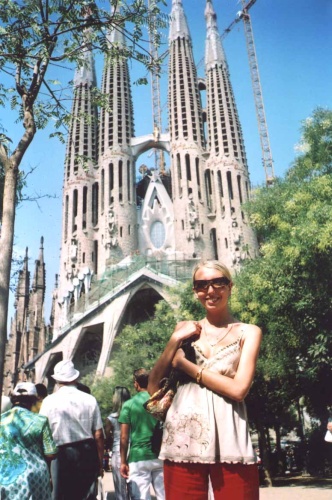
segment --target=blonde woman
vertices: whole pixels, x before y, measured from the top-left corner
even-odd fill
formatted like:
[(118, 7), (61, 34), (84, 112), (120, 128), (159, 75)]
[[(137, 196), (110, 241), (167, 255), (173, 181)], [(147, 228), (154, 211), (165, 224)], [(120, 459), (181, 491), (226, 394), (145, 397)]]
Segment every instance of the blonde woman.
[[(262, 333), (257, 326), (239, 322), (232, 314), (229, 303), (232, 287), (231, 275), (226, 266), (216, 261), (206, 261), (196, 266), (193, 275), (193, 289), (195, 296), (202, 304), (207, 313), (199, 322), (189, 321), (178, 323), (163, 353), (150, 373), (148, 390), (151, 394), (158, 390), (160, 380), (169, 374), (172, 366), (186, 375), (185, 382), (179, 386), (165, 422), (160, 458), (164, 460), (164, 475), (166, 500), (208, 500), (209, 478), (212, 485), (215, 500), (259, 500), (259, 486), (256, 459), (250, 438), (244, 400), (253, 381)], [(186, 358), (181, 345), (190, 339), (194, 353), (194, 362)]]

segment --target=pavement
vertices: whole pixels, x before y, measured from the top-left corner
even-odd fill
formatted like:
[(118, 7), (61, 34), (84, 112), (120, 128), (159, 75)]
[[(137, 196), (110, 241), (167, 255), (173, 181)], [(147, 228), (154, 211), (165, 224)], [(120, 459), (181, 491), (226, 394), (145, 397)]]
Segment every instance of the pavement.
[[(260, 487), (260, 500), (332, 500), (332, 478), (318, 478), (297, 476), (290, 478), (281, 478), (276, 480), (273, 487)], [(105, 472), (103, 480), (103, 484), (105, 495), (105, 500), (116, 500), (114, 490), (113, 480), (111, 472)], [(153, 494), (153, 490), (151, 490), (151, 499), (155, 500), (155, 496)]]

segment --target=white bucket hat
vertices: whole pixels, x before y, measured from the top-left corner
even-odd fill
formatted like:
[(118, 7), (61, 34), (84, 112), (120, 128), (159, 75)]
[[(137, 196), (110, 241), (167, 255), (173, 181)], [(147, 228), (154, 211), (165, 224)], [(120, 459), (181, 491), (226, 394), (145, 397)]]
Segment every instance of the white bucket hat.
[(35, 386), (36, 385), (31, 382), (19, 382), (14, 389), (12, 393), (13, 396), (36, 396), (37, 398), (37, 392)]
[(74, 363), (70, 360), (63, 360), (56, 364), (54, 368), (54, 373), (52, 376), (56, 381), (61, 382), (71, 382), (75, 380), (79, 377), (80, 373), (79, 371), (74, 368)]

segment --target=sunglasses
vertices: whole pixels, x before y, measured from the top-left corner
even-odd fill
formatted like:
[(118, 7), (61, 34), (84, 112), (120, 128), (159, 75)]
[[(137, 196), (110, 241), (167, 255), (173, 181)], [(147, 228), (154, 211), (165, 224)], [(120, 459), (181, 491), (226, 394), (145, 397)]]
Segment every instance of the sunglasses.
[(230, 284), (230, 280), (228, 278), (224, 277), (219, 277), (211, 280), (194, 280), (193, 285), (194, 290), (197, 292), (207, 291), (210, 286), (212, 286), (214, 290), (225, 290), (228, 285)]

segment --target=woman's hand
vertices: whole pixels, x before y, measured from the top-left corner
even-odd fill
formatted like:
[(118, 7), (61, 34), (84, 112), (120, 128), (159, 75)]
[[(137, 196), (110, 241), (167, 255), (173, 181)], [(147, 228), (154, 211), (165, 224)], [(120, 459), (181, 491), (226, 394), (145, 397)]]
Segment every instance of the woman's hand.
[(193, 321), (184, 321), (177, 324), (173, 333), (171, 337), (177, 342), (179, 342), (181, 347), (184, 340), (188, 339), (194, 336), (196, 341), (199, 338), (202, 328), (199, 322)]
[[(166, 346), (164, 351), (152, 369), (149, 376), (148, 391), (151, 395), (159, 389), (159, 382), (165, 377), (169, 376), (173, 361), (173, 359), (176, 355), (178, 350), (186, 339), (193, 338), (196, 340), (199, 336), (201, 332), (201, 326), (198, 322), (190, 321), (184, 321), (177, 324)], [(177, 362), (179, 362), (178, 358)]]

